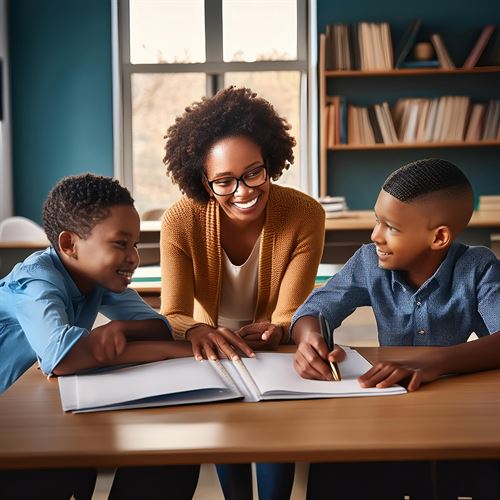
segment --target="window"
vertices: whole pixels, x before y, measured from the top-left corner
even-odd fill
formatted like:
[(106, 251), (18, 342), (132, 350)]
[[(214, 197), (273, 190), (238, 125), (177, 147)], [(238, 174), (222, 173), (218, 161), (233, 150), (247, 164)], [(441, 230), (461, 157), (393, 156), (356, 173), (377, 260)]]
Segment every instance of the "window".
[(164, 136), (168, 128), (189, 104), (232, 84), (250, 88), (271, 102), (280, 114), (286, 117), (292, 126), (292, 133), (298, 141), (294, 152), (295, 165), (285, 172), (278, 182), (306, 190), (300, 179), (308, 177), (300, 170), (306, 166), (307, 138), (301, 131), (306, 130), (306, 105), (307, 37), (306, 0), (116, 0), (119, 23), (119, 40), (122, 138), (121, 145), (115, 153), (123, 159), (114, 162), (121, 166), (115, 169), (115, 175), (131, 190), (140, 214), (152, 209), (170, 206), (182, 194), (167, 176), (162, 160), (164, 153)]

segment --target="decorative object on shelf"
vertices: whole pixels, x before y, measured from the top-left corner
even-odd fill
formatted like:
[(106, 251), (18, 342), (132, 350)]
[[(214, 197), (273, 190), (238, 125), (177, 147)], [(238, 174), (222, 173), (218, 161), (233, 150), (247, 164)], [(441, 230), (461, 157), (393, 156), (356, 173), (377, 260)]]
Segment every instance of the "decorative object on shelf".
[(431, 59), (434, 55), (434, 50), (432, 44), (429, 42), (420, 42), (415, 45), (413, 52), (415, 60), (420, 61), (427, 61)]

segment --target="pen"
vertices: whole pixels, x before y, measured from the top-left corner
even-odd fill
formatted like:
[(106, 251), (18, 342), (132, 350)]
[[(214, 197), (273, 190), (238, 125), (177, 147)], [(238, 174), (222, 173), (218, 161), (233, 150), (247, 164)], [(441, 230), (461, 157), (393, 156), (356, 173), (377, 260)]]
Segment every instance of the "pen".
[[(328, 323), (322, 313), (319, 313), (318, 318), (320, 326), (320, 331), (325, 342), (328, 348), (329, 352), (333, 351), (334, 347), (333, 335), (331, 331)], [(341, 379), (340, 371), (336, 362), (329, 361), (334, 381), (340, 381)]]

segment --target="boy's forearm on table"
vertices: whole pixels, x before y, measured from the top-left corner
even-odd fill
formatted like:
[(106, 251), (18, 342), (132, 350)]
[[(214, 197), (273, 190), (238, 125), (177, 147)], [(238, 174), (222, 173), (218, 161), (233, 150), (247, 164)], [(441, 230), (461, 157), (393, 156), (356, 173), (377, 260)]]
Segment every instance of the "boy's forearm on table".
[(56, 375), (66, 375), (75, 373), (83, 370), (100, 367), (124, 364), (158, 361), (166, 359), (192, 356), (192, 350), (190, 342), (178, 341), (136, 341), (128, 343), (123, 353), (117, 356), (112, 361), (100, 362), (95, 359), (86, 337), (80, 340), (52, 371)]
[(490, 369), (500, 368), (500, 332), (496, 332), (485, 337), (456, 345), (443, 348), (441, 354), (440, 368), (441, 374), (464, 373)]
[(145, 320), (118, 321), (125, 335), (128, 340), (172, 340), (172, 336), (166, 323), (160, 319), (149, 319)]

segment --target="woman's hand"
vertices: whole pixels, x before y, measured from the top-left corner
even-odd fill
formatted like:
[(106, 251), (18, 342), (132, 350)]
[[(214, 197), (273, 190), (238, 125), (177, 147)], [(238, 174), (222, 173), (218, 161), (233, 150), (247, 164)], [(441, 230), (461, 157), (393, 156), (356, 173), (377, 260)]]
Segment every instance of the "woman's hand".
[(328, 362), (330, 361), (339, 363), (344, 360), (346, 355), (344, 350), (340, 346), (335, 345), (333, 351), (328, 352), (328, 348), (322, 336), (318, 332), (311, 331), (302, 334), (295, 354), (294, 363), (294, 368), (301, 377), (309, 379), (324, 380), (335, 380)]
[(284, 333), (282, 326), (275, 325), (269, 322), (258, 322), (256, 323), (252, 323), (244, 326), (235, 332), (238, 335), (251, 347), (256, 350), (275, 350), (282, 340)]
[(88, 338), (90, 349), (95, 360), (101, 363), (111, 361), (123, 353), (127, 345), (127, 341), (125, 333), (121, 327), (121, 321), (111, 321), (92, 330)]
[(250, 357), (254, 357), (255, 354), (249, 345), (244, 342), (241, 337), (229, 329), (223, 327), (215, 328), (205, 324), (201, 324), (192, 328), (186, 332), (186, 339), (191, 342), (193, 353), (196, 360), (208, 359), (215, 360), (220, 356), (235, 360), (240, 358), (237, 351), (239, 351)]

